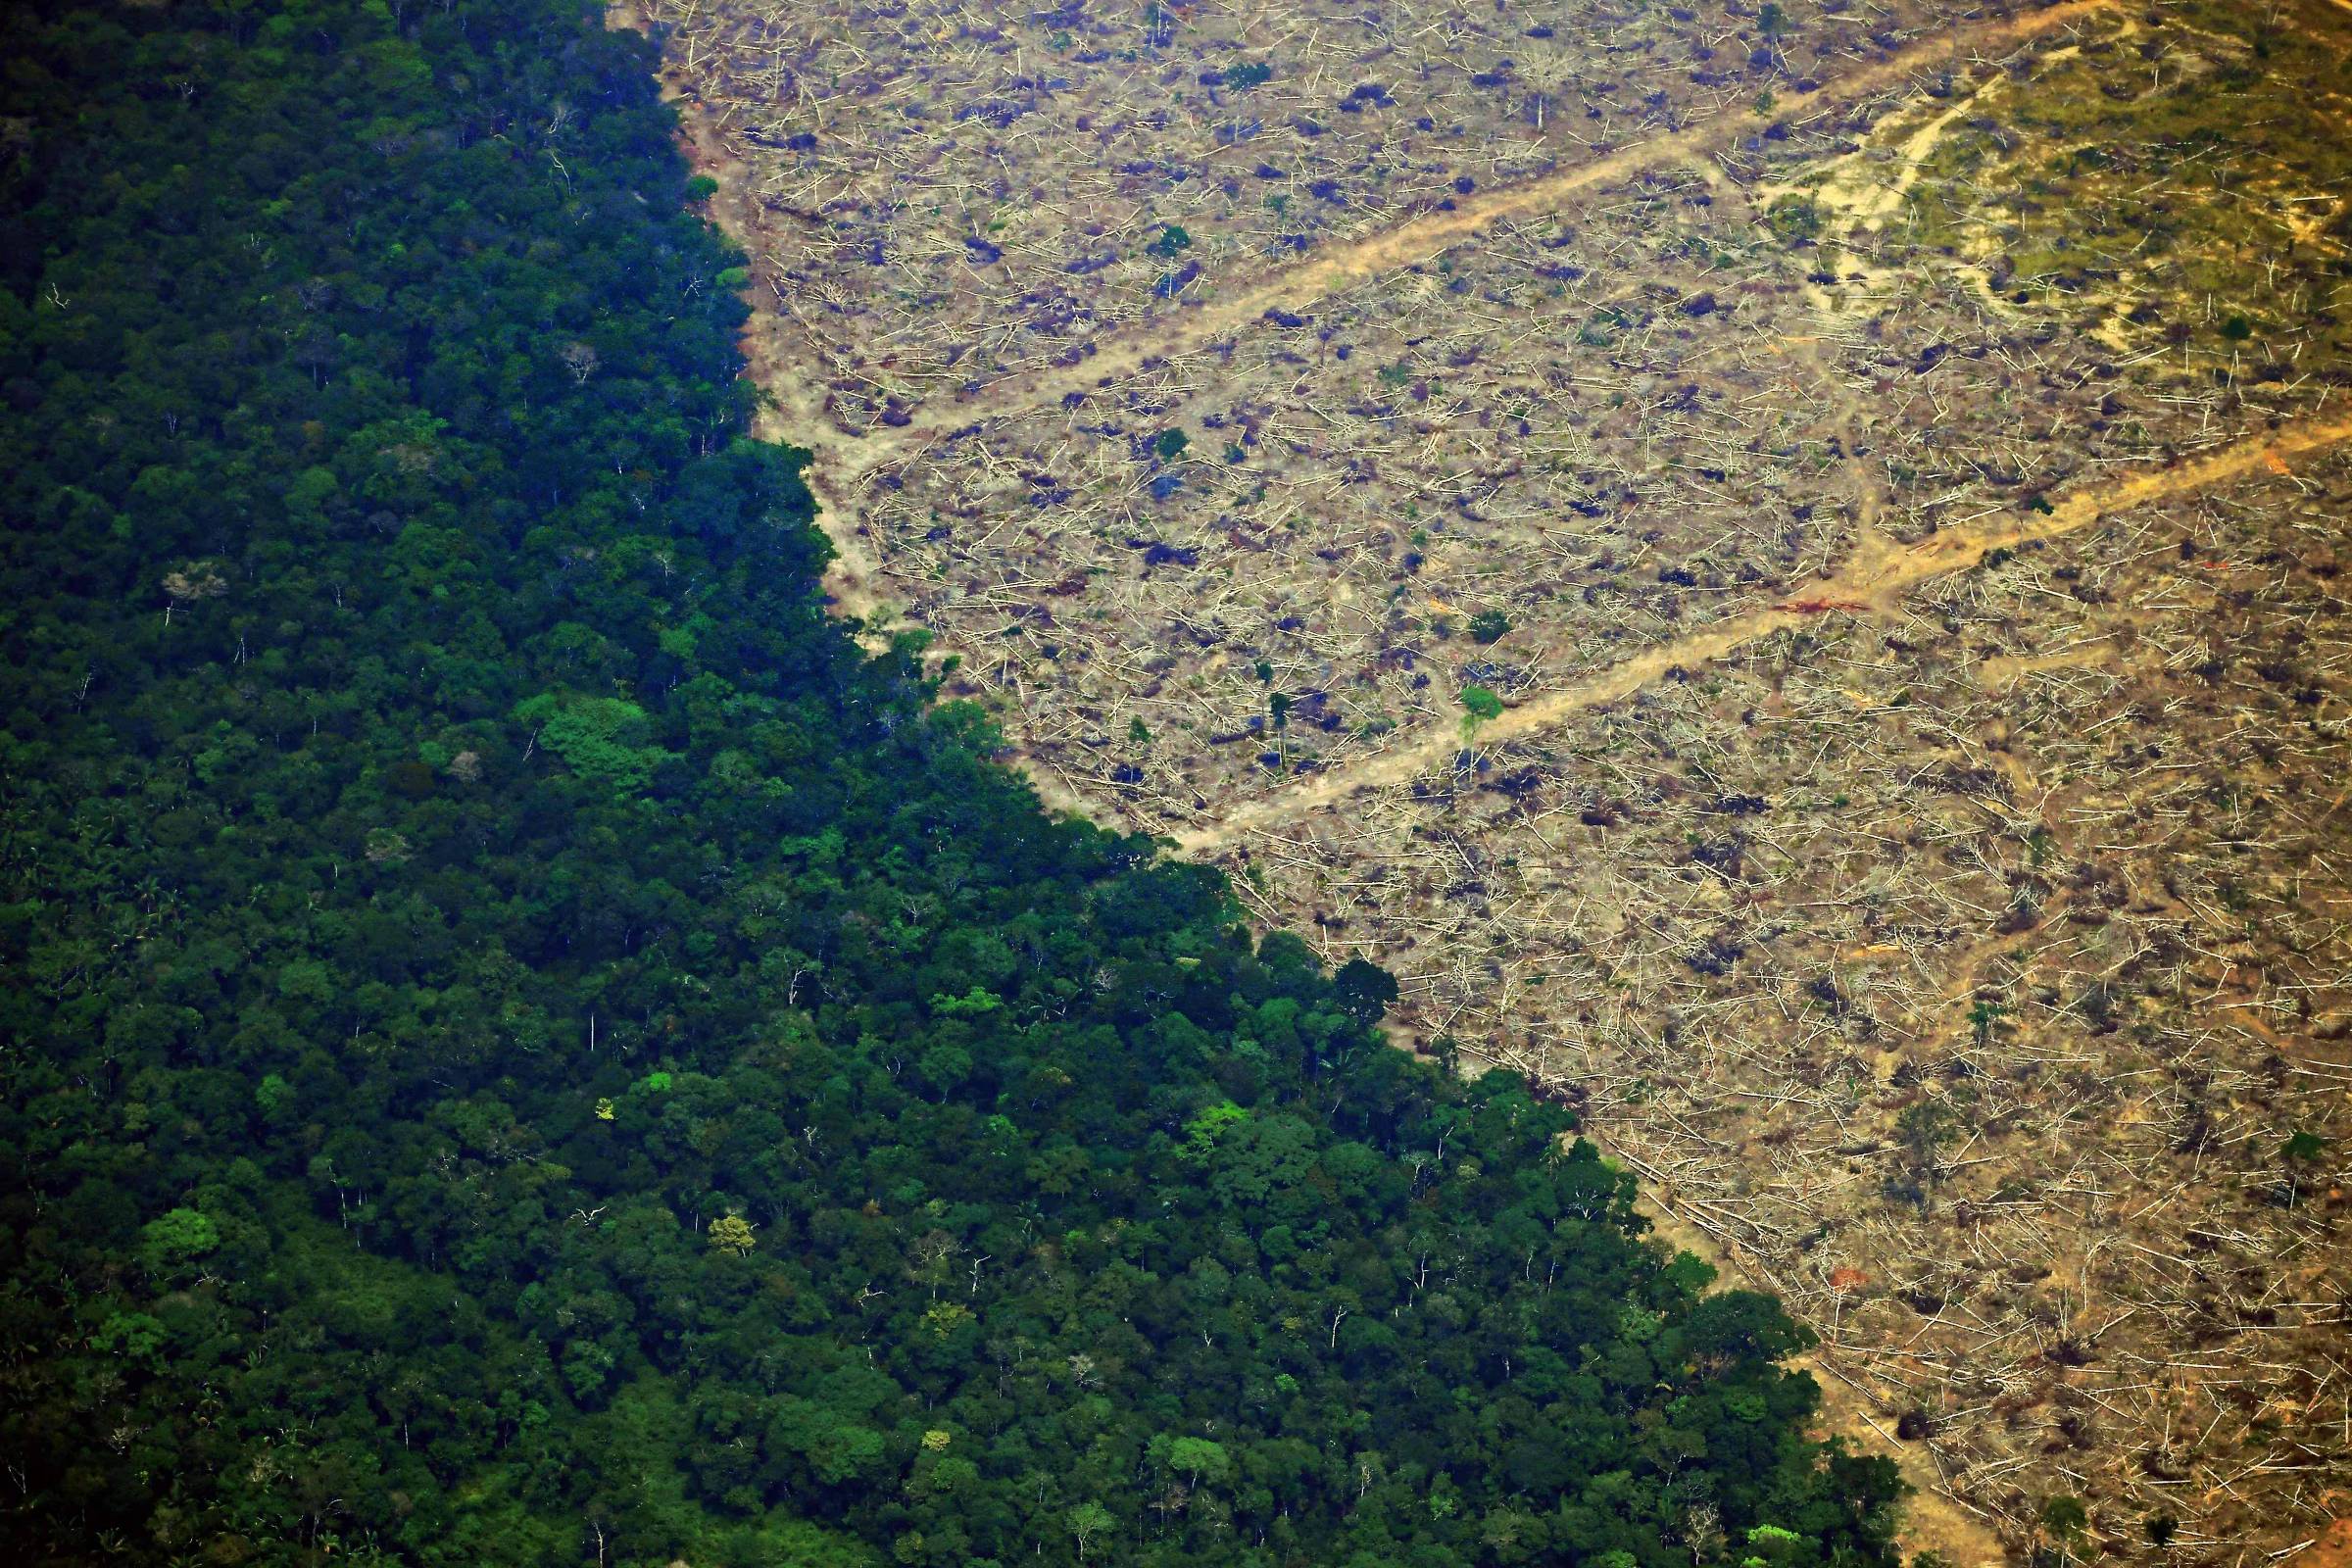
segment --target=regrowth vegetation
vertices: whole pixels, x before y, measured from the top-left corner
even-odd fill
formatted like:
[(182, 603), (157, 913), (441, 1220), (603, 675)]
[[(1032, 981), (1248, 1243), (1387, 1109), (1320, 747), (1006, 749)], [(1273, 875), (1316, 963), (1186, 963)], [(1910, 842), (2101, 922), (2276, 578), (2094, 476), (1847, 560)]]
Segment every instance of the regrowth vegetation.
[(746, 442), (736, 258), (699, 219), (643, 44), (556, 0), (412, 8), (330, 2), (235, 9), (38, 5), (9, 14), (10, 133), (0, 263), (8, 706), (0, 749), (0, 1008), (6, 1551), (11, 1561), (564, 1563), (1404, 1562), (1885, 1562), (1890, 1470), (1806, 1439), (1816, 1390), (1774, 1364), (1806, 1338), (1764, 1297), (1703, 1294), (1707, 1271), (1642, 1241), (1625, 1177), (1562, 1137), (1570, 1117), (1506, 1076), (1456, 1085), (1379, 1044), (1394, 980), (1363, 962), (1327, 977), (1294, 938), (1249, 939), (1217, 875), (1156, 861), (1150, 843), (1043, 817), (969, 710), (932, 709), (909, 644), (871, 660), (823, 617), (799, 454)]

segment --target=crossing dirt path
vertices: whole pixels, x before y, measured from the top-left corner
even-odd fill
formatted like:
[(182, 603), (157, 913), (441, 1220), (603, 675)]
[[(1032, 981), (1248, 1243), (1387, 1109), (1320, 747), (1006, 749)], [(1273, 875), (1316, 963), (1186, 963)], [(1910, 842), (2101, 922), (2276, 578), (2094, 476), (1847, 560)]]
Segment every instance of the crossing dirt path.
[[(1865, 540), (1843, 568), (1801, 601), (1788, 601), (1665, 643), (1586, 678), (1523, 701), (1481, 728), (1476, 742), (1484, 746), (1541, 732), (1579, 712), (1626, 699), (1671, 670), (1708, 664), (1762, 637), (1829, 612), (1886, 617), (1898, 612), (1903, 595), (1923, 582), (1972, 564), (1989, 551), (2063, 537), (2117, 512), (2198, 490), (2352, 440), (2352, 416), (2305, 420), (2176, 466), (2150, 468), (2066, 496), (2050, 512), (2002, 526), (1937, 536), (1909, 547), (1881, 534)], [(1223, 812), (1211, 825), (1177, 836), (1178, 847), (1189, 854), (1213, 850), (1262, 828), (1326, 809), (1364, 790), (1402, 783), (1462, 750), (1460, 738), (1441, 729), (1367, 757), (1358, 763), (1310, 776), (1298, 788)]]
[[(1149, 360), (1177, 357), (1220, 341), (1277, 310), (1298, 311), (1348, 287), (1433, 259), (1501, 222), (1550, 215), (1583, 197), (1649, 171), (1690, 162), (1756, 134), (1789, 115), (1748, 109), (1719, 114), (1681, 130), (1462, 200), (1450, 211), (1433, 211), (1350, 241), (1323, 247), (1296, 264), (1245, 282), (1197, 306), (1178, 307), (1089, 343), (1078, 362), (1008, 377), (964, 400), (929, 402), (913, 411), (910, 423), (856, 447), (850, 472), (872, 472), (974, 422), (1038, 407), (1135, 372)], [(1801, 119), (1897, 88), (1927, 73), (1995, 58), (1999, 52), (2113, 12), (2120, 0), (2069, 0), (2062, 4), (1926, 40), (1823, 84), (1791, 110)]]

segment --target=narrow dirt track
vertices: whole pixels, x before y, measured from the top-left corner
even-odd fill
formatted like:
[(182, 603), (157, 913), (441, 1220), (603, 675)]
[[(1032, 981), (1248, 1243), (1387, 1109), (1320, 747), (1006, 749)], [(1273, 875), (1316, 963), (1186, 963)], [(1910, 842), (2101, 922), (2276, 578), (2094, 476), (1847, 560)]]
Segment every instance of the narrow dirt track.
[[(1772, 119), (1749, 110), (1720, 115), (1697, 125), (1464, 202), (1451, 212), (1429, 212), (1245, 284), (1228, 296), (1108, 333), (1078, 363), (1006, 378), (968, 400), (924, 403), (906, 426), (858, 441), (813, 442), (810, 434), (826, 425), (814, 395), (821, 379), (789, 360), (784, 319), (754, 292), (755, 318), (743, 336), (753, 377), (777, 400), (759, 418), (754, 432), (763, 440), (809, 441), (813, 451), (807, 477), (819, 506), (818, 522), (837, 554), (824, 584), (841, 612), (880, 628), (896, 621), (884, 563), (862, 530), (862, 502), (867, 480), (971, 423), (1048, 404), (1139, 370), (1146, 361), (1196, 351), (1234, 333), (1273, 309), (1305, 306), (1348, 285), (1413, 265), (1464, 242), (1496, 222), (1553, 212), (1573, 198), (1652, 169), (1684, 162), (1764, 129)], [(1830, 82), (1801, 105), (1807, 114), (1870, 97), (1939, 66), (1977, 59), (2114, 10), (2121, 0), (2065, 0), (2061, 4), (1921, 42)], [(749, 170), (705, 116), (683, 116), (693, 166), (720, 183), (710, 213), (739, 244), (756, 251), (760, 226)], [(631, 0), (621, 0), (608, 9), (608, 24), (650, 31), (649, 20)], [(670, 76), (664, 95), (681, 96)]]
[(1802, 119), (1901, 85), (1922, 74), (1974, 60), (2115, 10), (2121, 0), (2067, 0), (2060, 4), (1918, 43), (1826, 83), (1786, 115), (1758, 115), (1753, 109), (1720, 114), (1692, 126), (1461, 202), (1451, 211), (1430, 211), (1391, 227), (1320, 250), (1296, 265), (1240, 284), (1206, 303), (1155, 316), (1103, 335), (1079, 362), (1007, 377), (966, 400), (926, 403), (913, 411), (910, 423), (851, 448), (848, 471), (861, 475), (898, 463), (950, 432), (985, 419), (1049, 404), (1137, 371), (1148, 359), (1177, 357), (1215, 344), (1278, 309), (1298, 310), (1353, 284), (1427, 261), (1499, 222), (1547, 215), (1582, 194), (1713, 152), (1781, 119)]
[[(1979, 561), (1985, 552), (2069, 535), (2120, 510), (2195, 491), (2352, 440), (2352, 415), (2338, 415), (2310, 418), (2175, 466), (2148, 468), (2108, 484), (2077, 491), (2055, 505), (2052, 512), (2001, 527), (1938, 536), (1909, 548), (1883, 537), (1859, 550), (1842, 570), (1809, 590), (1806, 605), (1835, 607), (1835, 612), (1883, 617), (1897, 613), (1906, 590)], [(1479, 732), (1482, 747), (1542, 732), (1578, 713), (1625, 699), (1674, 668), (1704, 665), (1776, 631), (1820, 619), (1823, 610), (1784, 604), (1723, 621), (1507, 709)], [(1344, 767), (1311, 776), (1298, 788), (1231, 808), (1212, 824), (1175, 836), (1178, 849), (1188, 855), (1216, 850), (1255, 831), (1338, 805), (1364, 790), (1404, 783), (1460, 752), (1462, 743), (1448, 728), (1434, 726), (1410, 742)]]

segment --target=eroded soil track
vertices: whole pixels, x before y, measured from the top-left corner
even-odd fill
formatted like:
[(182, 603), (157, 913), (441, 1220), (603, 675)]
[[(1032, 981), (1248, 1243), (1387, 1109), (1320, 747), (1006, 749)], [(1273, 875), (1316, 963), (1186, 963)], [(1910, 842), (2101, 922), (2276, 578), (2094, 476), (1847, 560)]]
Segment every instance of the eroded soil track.
[(1359, 793), (1403, 782), (1465, 754), (1471, 743), (1488, 747), (1541, 733), (1584, 711), (1626, 699), (1671, 673), (1697, 669), (1772, 634), (1831, 615), (1886, 619), (1902, 614), (1906, 593), (1933, 578), (1965, 568), (1992, 552), (2058, 539), (2126, 509), (2188, 495), (2268, 467), (2286, 470), (2293, 461), (2352, 441), (2352, 417), (2338, 413), (2309, 417), (2177, 465), (2151, 468), (2066, 495), (2048, 512), (1985, 528), (1959, 530), (1907, 546), (1882, 536), (1868, 539), (1843, 567), (1800, 600), (1788, 602), (1666, 642), (1586, 679), (1506, 708), (1498, 718), (1480, 726), (1470, 741), (1445, 731), (1404, 740), (1356, 764), (1309, 776), (1292, 788), (1223, 814), (1214, 824), (1178, 835), (1177, 846), (1188, 854), (1213, 850), (1278, 823), (1338, 807)]
[(1720, 113), (1677, 131), (1565, 165), (1550, 173), (1471, 196), (1354, 240), (1318, 249), (1295, 265), (1234, 284), (1200, 305), (1187, 305), (1084, 345), (1071, 365), (997, 382), (975, 396), (923, 405), (905, 427), (866, 441), (847, 464), (852, 472), (866, 472), (899, 462), (943, 434), (1010, 412), (1050, 405), (1135, 372), (1148, 361), (1178, 357), (1228, 339), (1274, 313), (1310, 311), (1318, 302), (1362, 283), (1428, 262), (1504, 222), (1561, 213), (1590, 196), (1650, 171), (1693, 163), (1783, 122), (1810, 120), (1939, 74), (1982, 69), (2000, 53), (2112, 12), (2120, 0), (2070, 0), (2064, 4), (1949, 31), (1839, 75), (1796, 103), (1765, 113), (1752, 109)]

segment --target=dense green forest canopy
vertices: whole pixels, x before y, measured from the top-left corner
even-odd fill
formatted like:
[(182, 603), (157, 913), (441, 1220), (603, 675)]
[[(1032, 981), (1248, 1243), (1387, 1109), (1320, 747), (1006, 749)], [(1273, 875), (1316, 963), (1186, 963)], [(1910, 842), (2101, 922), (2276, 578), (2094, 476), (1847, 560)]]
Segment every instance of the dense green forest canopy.
[(1379, 1043), (1386, 977), (1359, 964), (1328, 976), (1295, 938), (1250, 939), (1219, 877), (1037, 808), (972, 711), (933, 705), (910, 649), (869, 659), (826, 615), (797, 454), (748, 442), (737, 258), (699, 217), (644, 43), (566, 0), (245, 0), (119, 6), (33, 0), (0, 20), (0, 500), (6, 686), (0, 729), (0, 1551), (17, 1563), (844, 1564), (1886, 1564), (1891, 1469), (1806, 1438), (1817, 1391), (1776, 1364), (1802, 1337), (1777, 1307), (1642, 1240), (1626, 1183), (1515, 1081), (1453, 1082)]

